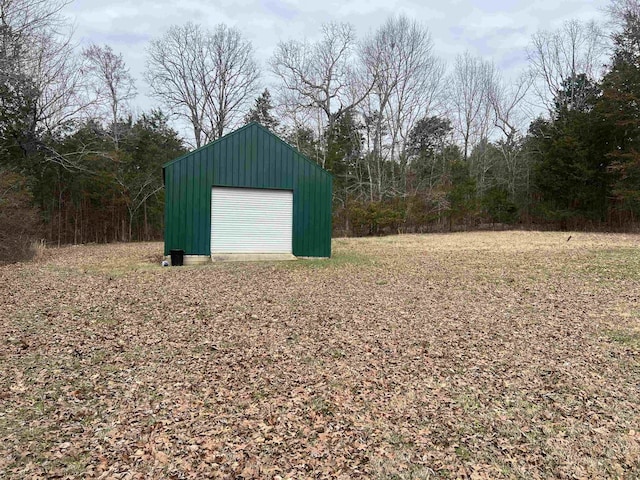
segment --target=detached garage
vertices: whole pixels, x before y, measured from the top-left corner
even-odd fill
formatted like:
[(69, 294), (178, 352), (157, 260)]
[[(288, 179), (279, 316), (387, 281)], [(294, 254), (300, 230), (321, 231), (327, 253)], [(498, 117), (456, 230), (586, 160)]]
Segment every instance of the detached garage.
[(165, 255), (176, 248), (185, 251), (185, 263), (238, 255), (291, 255), (307, 257), (329, 257), (331, 253), (331, 218), (332, 176), (318, 165), (257, 123), (252, 123), (205, 146), (164, 165), (163, 174), (165, 189)]

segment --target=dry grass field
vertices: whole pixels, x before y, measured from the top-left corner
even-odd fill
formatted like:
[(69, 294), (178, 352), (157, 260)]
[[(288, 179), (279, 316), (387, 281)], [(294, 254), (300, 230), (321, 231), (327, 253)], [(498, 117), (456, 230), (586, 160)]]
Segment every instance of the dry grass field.
[(376, 479), (483, 478), (640, 478), (640, 236), (572, 233), (561, 233), (501, 232), (334, 240), (333, 259), (276, 263), (230, 263), (178, 268), (160, 268), (161, 243), (47, 249), (35, 262), (0, 267), (0, 478), (176, 478), (372, 478)]

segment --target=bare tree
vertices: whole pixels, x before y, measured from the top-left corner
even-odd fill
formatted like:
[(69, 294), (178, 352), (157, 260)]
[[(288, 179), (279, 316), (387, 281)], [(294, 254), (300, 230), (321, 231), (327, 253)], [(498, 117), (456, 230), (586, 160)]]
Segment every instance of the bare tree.
[(211, 105), (208, 117), (210, 124), (210, 129), (216, 138), (221, 137), (227, 128), (238, 123), (257, 90), (257, 84), (260, 74), (253, 55), (253, 48), (250, 42), (244, 39), (238, 30), (219, 24), (209, 37), (211, 59), (215, 68), (212, 88), (208, 90), (208, 100)]
[(142, 207), (146, 208), (146, 204), (148, 200), (162, 190), (163, 186), (159, 184), (157, 171), (153, 170), (149, 170), (142, 172), (138, 172), (134, 175), (129, 175), (120, 168), (114, 176), (114, 180), (117, 184), (120, 195), (127, 209), (128, 217), (128, 228), (127, 232), (123, 232), (122, 237), (128, 241), (132, 240), (132, 233), (133, 221), (138, 210)]
[(66, 30), (67, 26), (67, 22), (60, 13), (64, 7), (71, 3), (71, 0), (0, 0), (0, 24), (4, 27), (10, 26), (14, 34), (27, 38), (30, 37), (40, 31), (47, 30), (60, 31), (60, 29)]
[[(506, 182), (508, 190), (513, 197), (520, 186), (519, 181), (523, 177), (528, 184), (523, 186), (526, 193), (529, 189), (528, 180), (528, 167), (525, 156), (520, 144), (527, 121), (531, 116), (526, 105), (525, 99), (533, 81), (532, 77), (525, 73), (518, 78), (514, 83), (506, 84), (497, 74), (488, 92), (488, 99), (492, 108), (494, 124), (502, 134), (502, 139), (496, 144), (501, 154), (506, 173)], [(479, 185), (483, 187), (483, 181), (486, 170), (483, 170)]]
[(92, 77), (95, 93), (100, 103), (105, 103), (111, 127), (114, 143), (117, 149), (119, 140), (118, 123), (128, 100), (132, 99), (136, 93), (134, 80), (125, 64), (121, 54), (117, 56), (108, 45), (102, 46), (93, 44), (83, 50), (83, 54), (86, 64), (85, 71)]
[(626, 22), (626, 17), (630, 16), (640, 17), (640, 0), (611, 0), (609, 5), (604, 9), (609, 17), (609, 23), (616, 29), (623, 27)]
[(488, 99), (493, 110), (495, 125), (505, 137), (509, 137), (522, 130), (525, 126), (530, 114), (525, 102), (526, 97), (532, 85), (532, 80), (530, 76), (526, 74), (521, 75), (513, 83), (506, 83), (499, 74), (496, 74), (488, 90)]
[[(358, 106), (368, 95), (373, 87), (373, 82), (361, 82), (365, 77), (359, 70), (367, 67), (357, 62), (357, 43), (354, 30), (351, 25), (342, 23), (330, 23), (322, 26), (322, 39), (314, 43), (302, 42), (293, 40), (280, 43), (270, 61), (271, 70), (281, 81), (277, 91), (280, 102), (291, 115), (300, 110), (310, 111), (318, 129), (318, 137), (323, 139), (325, 129), (332, 131), (334, 124), (342, 115)], [(368, 76), (376, 78), (375, 74)]]
[[(90, 95), (80, 65), (80, 60), (75, 53), (72, 42), (72, 31), (61, 11), (69, 2), (65, 0), (0, 0), (0, 32), (2, 39), (1, 61), (3, 72), (3, 82), (28, 82), (31, 108), (28, 129), (24, 137), (28, 139), (30, 145), (23, 145), (23, 149), (38, 148), (43, 151), (47, 160), (57, 162), (67, 168), (77, 168), (77, 164), (68, 156), (61, 155), (46, 143), (37, 141), (37, 136), (44, 134), (54, 137), (85, 112), (95, 102), (95, 98)], [(6, 68), (10, 60), (7, 55), (20, 53), (11, 63), (10, 70)]]
[(640, 37), (638, 34), (636, 26), (640, 17), (640, 0), (611, 0), (611, 2), (605, 10), (608, 17), (607, 23), (612, 50), (609, 62), (610, 66), (620, 65), (621, 62), (632, 63), (636, 65), (640, 64)]
[(186, 120), (192, 127), (196, 147), (220, 137), (230, 127), (240, 120), (247, 104), (251, 101), (256, 90), (259, 73), (250, 42), (244, 39), (239, 31), (221, 24), (211, 32), (202, 29), (199, 25), (188, 23), (182, 26), (171, 27), (161, 38), (152, 41), (148, 49), (146, 79), (152, 89), (152, 94), (158, 98), (176, 115)]
[[(352, 79), (351, 57), (356, 44), (354, 29), (350, 24), (329, 23), (322, 26), (323, 38), (318, 42), (311, 44), (294, 40), (279, 43), (270, 62), (271, 70), (282, 82), (280, 90), (285, 98), (295, 98), (295, 107), (320, 109), (329, 124), (335, 121), (344, 107), (350, 103), (348, 86)], [(335, 104), (339, 104), (337, 111)]]
[(488, 95), (495, 76), (495, 69), (493, 64), (473, 56), (468, 52), (457, 56), (450, 82), (452, 97), (454, 125), (462, 140), (464, 160), (468, 159), (471, 147), (475, 142), (488, 136), (488, 131), (491, 118), (491, 109)]
[[(376, 123), (373, 129), (374, 135), (372, 156), (376, 162), (377, 187), (379, 196), (383, 195), (382, 178), (383, 173), (382, 166), (383, 160), (389, 158), (395, 161), (404, 159), (408, 134), (417, 119), (427, 115), (438, 99), (445, 65), (433, 55), (433, 44), (429, 30), (424, 26), (403, 16), (391, 18), (364, 42), (361, 50), (362, 62), (369, 67), (365, 71), (375, 75), (371, 80), (374, 86), (368, 100), (364, 105), (365, 117), (374, 118)], [(383, 147), (384, 135), (385, 131), (389, 145)]]
[(609, 5), (604, 9), (609, 13), (614, 16), (618, 16), (622, 17), (626, 14), (640, 15), (640, 2), (637, 0), (611, 0)]
[(52, 36), (48, 37), (42, 36), (33, 42), (38, 47), (31, 60), (31, 71), (39, 92), (37, 119), (48, 131), (54, 133), (59, 127), (64, 127), (71, 121), (75, 120), (92, 105), (97, 101), (96, 97), (91, 95), (85, 78), (82, 74), (81, 59), (74, 53), (71, 38), (56, 41)]
[(146, 79), (150, 86), (152, 93), (164, 103), (173, 114), (188, 121), (192, 125), (195, 147), (200, 147), (207, 138), (204, 121), (206, 112), (207, 86), (206, 81), (214, 75), (213, 66), (209, 64), (206, 54), (207, 48), (207, 39), (200, 26), (192, 23), (188, 23), (182, 26), (173, 26), (159, 39), (152, 40), (148, 48)]
[[(575, 79), (581, 74), (585, 74), (589, 80), (598, 80), (602, 73), (603, 56), (607, 49), (606, 38), (599, 26), (594, 21), (583, 23), (573, 19), (564, 23), (560, 29), (553, 31), (540, 31), (533, 35), (528, 54), (530, 62), (531, 74), (536, 80), (533, 85), (535, 93), (542, 103), (551, 113), (554, 109), (554, 103), (560, 93), (565, 87), (564, 81)], [(569, 106), (581, 93), (574, 91), (577, 82), (569, 82), (570, 91), (566, 92)]]

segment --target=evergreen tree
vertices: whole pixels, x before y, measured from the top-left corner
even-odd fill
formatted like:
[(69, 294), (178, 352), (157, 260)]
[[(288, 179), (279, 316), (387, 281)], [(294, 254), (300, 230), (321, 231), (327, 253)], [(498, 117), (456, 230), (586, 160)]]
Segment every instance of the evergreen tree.
[(162, 165), (186, 152), (178, 135), (167, 123), (168, 118), (160, 111), (154, 111), (134, 121), (130, 118), (119, 122), (118, 129), (121, 134), (116, 149), (113, 137), (100, 123), (89, 119), (78, 130), (61, 141), (55, 148), (64, 155), (74, 155), (81, 150), (86, 153), (73, 159), (78, 168), (70, 171), (55, 163), (47, 162), (35, 166), (30, 173), (33, 194), (49, 228), (47, 236), (58, 243), (105, 242), (110, 241), (158, 238), (162, 230), (163, 214)]
[(604, 78), (602, 83), (603, 95), (597, 106), (598, 111), (606, 121), (610, 123), (614, 131), (613, 139), (608, 151), (611, 171), (614, 175), (613, 195), (617, 201), (618, 208), (636, 215), (640, 214), (640, 18), (634, 9), (623, 13), (624, 22), (621, 30), (613, 36), (614, 48), (611, 70)]
[(446, 140), (446, 138), (451, 132), (453, 128), (449, 119), (435, 116), (420, 119), (409, 133), (408, 146), (408, 153), (413, 156), (432, 155), (435, 150), (441, 149)]
[(565, 79), (562, 83), (562, 87), (558, 92), (555, 101), (556, 115), (560, 116), (568, 111), (586, 112), (593, 108), (596, 100), (601, 93), (599, 86), (589, 79), (584, 73)]
[(344, 206), (350, 200), (349, 191), (354, 184), (356, 177), (355, 173), (360, 157), (361, 159), (364, 139), (362, 132), (364, 127), (355, 118), (352, 111), (347, 111), (336, 120), (332, 127), (328, 127), (326, 131), (326, 142), (325, 163), (324, 167), (334, 175), (334, 193)]
[(277, 133), (280, 123), (274, 116), (272, 113), (274, 107), (272, 103), (270, 92), (266, 88), (262, 94), (255, 99), (254, 105), (245, 116), (244, 119), (245, 124), (252, 122), (257, 122), (272, 132)]
[(477, 213), (476, 188), (476, 181), (470, 174), (467, 161), (462, 160), (452, 161), (450, 167), (450, 171), (445, 180), (444, 185), (447, 190), (447, 198), (449, 202), (449, 228), (451, 229), (453, 224), (459, 222), (465, 222), (468, 218), (472, 217)]
[(481, 204), (485, 214), (489, 217), (492, 222), (511, 224), (515, 223), (517, 219), (518, 209), (514, 202), (510, 198), (509, 192), (505, 189), (500, 187), (493, 187), (486, 192), (482, 197)]
[(325, 168), (334, 174), (338, 178), (346, 178), (353, 169), (357, 160), (362, 155), (362, 148), (364, 140), (362, 133), (363, 127), (355, 118), (351, 110), (344, 114), (334, 123), (332, 128), (326, 130), (326, 146)]
[(412, 189), (418, 191), (426, 189), (430, 191), (437, 186), (449, 171), (452, 158), (445, 154), (450, 143), (449, 136), (452, 130), (452, 125), (448, 119), (434, 116), (420, 119), (409, 133), (407, 148), (410, 160), (409, 167)]
[(162, 224), (163, 203), (160, 194), (163, 186), (162, 179), (162, 165), (178, 157), (186, 152), (176, 131), (168, 126), (168, 117), (160, 111), (155, 110), (148, 114), (144, 114), (130, 128), (121, 144), (122, 150), (122, 159), (116, 166), (114, 179), (118, 187), (129, 216), (129, 225), (128, 237), (132, 237), (133, 228), (137, 225), (141, 236), (145, 239), (150, 239), (151, 223), (158, 232), (158, 226)]
[(35, 150), (34, 116), (36, 91), (35, 86), (31, 78), (24, 73), (23, 63), (26, 50), (20, 35), (14, 33), (11, 27), (5, 24), (0, 24), (0, 165), (7, 166), (15, 166)]
[(534, 184), (541, 198), (540, 213), (547, 219), (561, 222), (561, 226), (566, 227), (568, 220), (580, 218), (601, 221), (605, 219), (611, 190), (611, 179), (608, 170), (608, 160), (606, 155), (609, 149), (610, 126), (593, 108), (596, 98), (590, 97), (584, 111), (567, 109), (562, 106), (556, 111), (556, 119), (549, 121), (540, 119), (532, 123), (529, 133), (529, 146), (536, 160), (533, 169)]
[(320, 164), (321, 163), (320, 152), (321, 154), (319, 143), (311, 129), (306, 127), (299, 126), (286, 130), (284, 138), (288, 143), (304, 155)]

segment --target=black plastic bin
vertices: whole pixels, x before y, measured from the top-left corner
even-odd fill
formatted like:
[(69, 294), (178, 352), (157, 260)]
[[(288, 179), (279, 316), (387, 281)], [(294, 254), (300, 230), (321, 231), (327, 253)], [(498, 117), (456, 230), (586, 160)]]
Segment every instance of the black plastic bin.
[(184, 254), (184, 250), (180, 249), (172, 249), (171, 251), (170, 249), (171, 265), (174, 266), (183, 266)]

